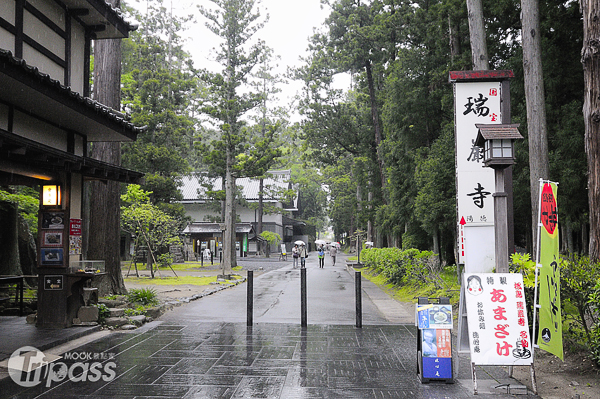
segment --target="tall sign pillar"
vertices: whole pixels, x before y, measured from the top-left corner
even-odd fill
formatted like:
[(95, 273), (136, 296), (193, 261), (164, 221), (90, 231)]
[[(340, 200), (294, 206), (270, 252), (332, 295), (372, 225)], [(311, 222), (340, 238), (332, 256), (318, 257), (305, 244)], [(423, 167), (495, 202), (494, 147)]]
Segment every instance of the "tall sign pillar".
[[(458, 246), (459, 264), (463, 264), (466, 272), (485, 273), (491, 272), (496, 265), (496, 241), (494, 207), (495, 174), (493, 169), (484, 167), (484, 159), (483, 148), (475, 144), (478, 132), (477, 124), (505, 124), (510, 122), (509, 79), (514, 76), (512, 71), (450, 71), (450, 82), (453, 83), (455, 103), (455, 139), (456, 161), (457, 212)], [(513, 248), (512, 237), (511, 187), (508, 187), (508, 224), (509, 248)]]

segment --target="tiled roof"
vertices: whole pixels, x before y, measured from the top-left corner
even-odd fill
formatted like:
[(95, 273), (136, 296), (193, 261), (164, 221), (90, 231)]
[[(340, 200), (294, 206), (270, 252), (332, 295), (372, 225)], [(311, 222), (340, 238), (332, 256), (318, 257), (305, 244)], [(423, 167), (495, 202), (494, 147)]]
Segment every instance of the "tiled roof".
[(129, 116), (104, 105), (88, 97), (85, 97), (74, 91), (69, 87), (62, 85), (59, 81), (52, 78), (47, 74), (39, 71), (37, 67), (28, 65), (25, 60), (14, 57), (10, 51), (6, 50), (0, 49), (0, 71), (14, 79), (29, 86), (39, 86), (38, 91), (50, 92), (64, 104), (73, 109), (82, 109), (91, 113), (95, 116), (110, 122), (114, 126), (129, 133), (130, 139), (134, 139), (138, 134), (146, 130), (146, 127), (137, 127), (129, 121)]
[(137, 29), (137, 24), (126, 21), (122, 12), (119, 8), (115, 8), (105, 0), (61, 0), (68, 9), (83, 10), (87, 12), (78, 14), (79, 19), (90, 28), (91, 28), (96, 39), (117, 38), (121, 38), (128, 37), (128, 32)]
[[(272, 189), (287, 190), (292, 188), (289, 181), (291, 176), (289, 170), (281, 171), (268, 171), (270, 177), (264, 178), (264, 189), (263, 200), (267, 202), (275, 202), (279, 201), (276, 195), (271, 194)], [(200, 184), (198, 177), (193, 176), (183, 177), (183, 185), (180, 189), (183, 195), (183, 202), (189, 203), (200, 202), (207, 199), (206, 192), (206, 188)], [(243, 198), (250, 201), (258, 200), (259, 188), (259, 179), (252, 178), (237, 178), (236, 185), (241, 188)], [(212, 187), (211, 191), (217, 191), (222, 189), (222, 179), (220, 177), (212, 179), (205, 178), (205, 183)]]

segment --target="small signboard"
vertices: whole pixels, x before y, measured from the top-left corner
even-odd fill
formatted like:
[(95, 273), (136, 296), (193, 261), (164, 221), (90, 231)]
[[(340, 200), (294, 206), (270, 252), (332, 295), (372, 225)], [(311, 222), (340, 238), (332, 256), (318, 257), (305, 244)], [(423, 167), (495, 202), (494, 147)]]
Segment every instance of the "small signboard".
[(446, 304), (418, 304), (416, 309), (417, 311), (418, 329), (453, 329), (452, 312), (452, 305)]
[(531, 341), (529, 331), (523, 281), (522, 275), (517, 273), (464, 273), (465, 296), (467, 313), (471, 361), (477, 365), (532, 365)]
[(70, 235), (73, 236), (81, 236), (82, 234), (82, 219), (77, 219), (71, 218), (70, 221)]
[(439, 303), (429, 303), (429, 298), (420, 298), (416, 307), (416, 323), (418, 328), (417, 341), (418, 363), (418, 374), (422, 383), (426, 383), (432, 380), (444, 380), (447, 382), (453, 382), (452, 367), (452, 336), (451, 332), (452, 324), (452, 305), (448, 303), (448, 298), (437, 298)]
[(44, 290), (62, 290), (63, 288), (63, 276), (61, 275), (46, 275), (44, 278)]

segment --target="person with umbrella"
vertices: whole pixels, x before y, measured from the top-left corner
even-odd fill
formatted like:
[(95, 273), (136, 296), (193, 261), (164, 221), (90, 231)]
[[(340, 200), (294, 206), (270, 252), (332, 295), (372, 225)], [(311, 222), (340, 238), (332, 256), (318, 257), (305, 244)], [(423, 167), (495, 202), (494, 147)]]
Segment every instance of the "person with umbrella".
[(307, 257), (307, 253), (305, 243), (301, 241), (296, 241), (296, 244), (300, 246), (299, 249), (299, 254), (301, 266), (301, 268), (305, 268), (305, 258)]
[(333, 266), (335, 266), (337, 253), (337, 243), (332, 243), (331, 247), (330, 245), (329, 253), (332, 259)]
[(320, 268), (324, 268), (324, 254), (325, 254), (323, 245), (320, 245), (318, 249), (318, 253), (319, 265)]

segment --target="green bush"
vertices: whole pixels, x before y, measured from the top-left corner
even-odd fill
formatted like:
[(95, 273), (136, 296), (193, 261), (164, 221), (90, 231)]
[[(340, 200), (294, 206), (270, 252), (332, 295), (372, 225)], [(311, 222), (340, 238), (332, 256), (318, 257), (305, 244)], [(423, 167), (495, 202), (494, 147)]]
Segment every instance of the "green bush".
[(157, 256), (157, 262), (159, 267), (163, 267), (164, 268), (169, 267), (173, 264), (174, 260), (173, 254), (169, 253), (165, 253)]
[(389, 282), (395, 285), (399, 285), (413, 283), (420, 285), (424, 283), (433, 283), (439, 289), (442, 281), (439, 275), (441, 268), (440, 264), (436, 255), (429, 251), (420, 251), (416, 249), (408, 249), (404, 251), (398, 248), (372, 248), (361, 251), (361, 259), (365, 265), (376, 272), (384, 275)]
[(520, 273), (523, 275), (524, 289), (529, 327), (530, 333), (533, 328), (533, 307), (535, 291), (535, 263), (527, 253), (523, 254), (516, 253), (511, 256), (511, 261), (509, 267), (509, 271), (512, 273)]
[(132, 316), (145, 315), (146, 308), (143, 306), (139, 306), (134, 309), (132, 308), (128, 308), (124, 310), (125, 315), (128, 316)]
[(104, 304), (98, 304), (97, 307), (99, 312), (98, 313), (98, 322), (101, 323), (107, 318), (110, 317), (110, 311), (108, 307)]
[(576, 310), (576, 314), (566, 315), (573, 322), (580, 326), (584, 331), (589, 341), (591, 337), (590, 327), (598, 324), (597, 305), (593, 300), (597, 294), (597, 284), (600, 279), (600, 264), (591, 261), (588, 257), (574, 255), (561, 258), (560, 266), (561, 270), (561, 300), (563, 309), (567, 305), (571, 306)]
[(152, 306), (159, 304), (157, 293), (155, 289), (151, 288), (141, 288), (139, 289), (133, 289), (129, 290), (128, 301), (134, 303), (139, 303), (145, 306), (148, 305)]

